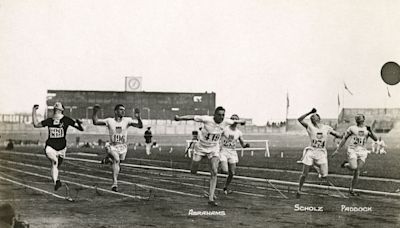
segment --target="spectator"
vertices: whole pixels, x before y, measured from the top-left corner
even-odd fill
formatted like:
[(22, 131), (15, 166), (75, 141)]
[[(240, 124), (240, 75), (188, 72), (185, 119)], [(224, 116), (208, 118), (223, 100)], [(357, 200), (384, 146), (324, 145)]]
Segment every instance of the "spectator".
[(379, 154), (386, 154), (385, 148), (386, 146), (385, 142), (381, 139), (381, 138), (380, 136), (376, 142), (376, 153)]
[(9, 139), (9, 141), (7, 145), (6, 150), (13, 150), (14, 149), (14, 145), (13, 140)]

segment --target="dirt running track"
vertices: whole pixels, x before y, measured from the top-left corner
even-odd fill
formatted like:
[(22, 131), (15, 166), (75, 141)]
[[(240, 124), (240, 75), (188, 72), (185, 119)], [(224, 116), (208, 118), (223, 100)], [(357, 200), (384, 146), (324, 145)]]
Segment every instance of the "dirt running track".
[[(14, 206), (21, 219), (27, 221), (31, 227), (153, 227), (313, 227), (317, 226), (332, 227), (400, 227), (400, 205), (399, 198), (392, 198), (365, 196), (347, 199), (340, 197), (334, 192), (310, 191), (300, 199), (296, 199), (293, 191), (282, 191), (289, 199), (284, 199), (278, 192), (274, 191), (265, 183), (255, 183), (250, 181), (234, 180), (235, 184), (231, 187), (237, 191), (227, 197), (218, 191), (218, 207), (207, 206), (207, 199), (202, 197), (203, 191), (207, 189), (208, 181), (207, 177), (123, 167), (121, 171), (119, 189), (124, 195), (118, 195), (109, 191), (111, 183), (111, 168), (98, 164), (66, 160), (62, 165), (60, 175), (62, 180), (67, 183), (70, 189), (69, 194), (76, 202), (70, 202), (52, 195), (54, 193), (65, 197), (66, 190), (65, 185), (55, 193), (50, 178), (49, 163), (46, 158), (0, 153), (0, 203), (9, 202)], [(341, 211), (342, 205), (353, 207), (369, 207), (373, 210), (369, 212), (349, 212)], [(323, 207), (323, 212), (295, 212), (297, 206)], [(190, 209), (194, 213), (205, 211), (217, 213), (220, 215), (189, 215)], [(220, 177), (218, 188), (222, 187), (223, 181)], [(143, 199), (136, 199), (139, 195)]]

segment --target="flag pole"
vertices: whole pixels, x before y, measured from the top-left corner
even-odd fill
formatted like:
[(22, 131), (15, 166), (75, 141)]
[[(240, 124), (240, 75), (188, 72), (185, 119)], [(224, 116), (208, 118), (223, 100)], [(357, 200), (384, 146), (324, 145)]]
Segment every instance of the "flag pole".
[(286, 123), (288, 118), (289, 104), (289, 100), (288, 91), (286, 95), (287, 95), (286, 99), (287, 97), (286, 102), (287, 100), (286, 111)]
[(287, 90), (286, 97), (286, 103), (287, 101), (286, 108), (286, 118), (285, 122), (286, 120), (285, 127), (286, 125), (285, 129), (287, 130), (285, 130), (287, 133), (288, 119), (289, 104), (289, 99), (288, 92)]
[(341, 103), (340, 102), (340, 94), (338, 90), (337, 97), (337, 124), (339, 124), (339, 120), (340, 108)]
[(345, 105), (345, 98), (344, 85), (342, 85), (342, 107), (344, 111)]

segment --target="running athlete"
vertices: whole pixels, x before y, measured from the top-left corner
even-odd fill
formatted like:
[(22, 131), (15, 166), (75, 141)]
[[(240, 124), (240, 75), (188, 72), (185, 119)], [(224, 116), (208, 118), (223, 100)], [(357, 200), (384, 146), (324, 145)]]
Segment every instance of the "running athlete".
[(332, 155), (333, 157), (338, 153), (340, 149), (346, 142), (348, 138), (351, 138), (350, 144), (348, 145), (347, 154), (348, 161), (343, 162), (341, 166), (342, 168), (346, 168), (353, 172), (353, 176), (349, 190), (349, 194), (352, 196), (358, 196), (359, 194), (354, 191), (354, 189), (358, 181), (360, 171), (364, 166), (368, 155), (368, 151), (366, 147), (368, 137), (370, 137), (375, 141), (377, 140), (377, 136), (372, 132), (371, 127), (364, 124), (365, 120), (365, 116), (362, 114), (357, 114), (355, 117), (356, 125), (350, 126), (347, 130), (344, 137), (340, 143), (339, 147), (335, 151)]
[(68, 127), (71, 126), (79, 130), (79, 131), (83, 131), (82, 122), (79, 120), (74, 120), (67, 116), (64, 116), (63, 113), (64, 107), (60, 102), (56, 102), (53, 107), (54, 112), (52, 117), (47, 119), (40, 122), (38, 121), (36, 112), (40, 105), (34, 105), (32, 112), (33, 126), (36, 128), (48, 127), (48, 138), (45, 147), (45, 151), (46, 157), (50, 160), (51, 164), (51, 176), (54, 183), (54, 190), (56, 191), (62, 186), (62, 182), (60, 180), (58, 176), (59, 171), (58, 169), (62, 162), (65, 157), (67, 148), (66, 141), (66, 136)]
[(102, 125), (107, 127), (109, 131), (110, 139), (110, 143), (107, 143), (105, 147), (106, 148), (107, 156), (101, 163), (107, 163), (106, 161), (110, 159), (112, 160), (113, 182), (111, 189), (113, 191), (118, 192), (118, 183), (117, 179), (120, 171), (120, 162), (124, 160), (126, 156), (127, 152), (127, 130), (130, 126), (138, 128), (143, 128), (143, 125), (140, 116), (139, 110), (135, 108), (134, 115), (137, 120), (137, 123), (134, 122), (132, 118), (125, 117), (125, 107), (121, 104), (117, 104), (114, 109), (114, 118), (98, 119), (97, 114), (100, 108), (99, 106), (94, 106), (92, 119), (94, 125)]
[(203, 116), (195, 115), (175, 116), (175, 121), (192, 120), (203, 123), (202, 129), (199, 135), (199, 142), (194, 145), (194, 152), (192, 157), (191, 172), (192, 174), (196, 174), (200, 162), (203, 157), (207, 157), (210, 162), (210, 181), (209, 198), (208, 205), (215, 206), (219, 205), (215, 202), (214, 197), (217, 181), (217, 176), (219, 160), (219, 143), (223, 130), (228, 126), (237, 123), (244, 124), (245, 122), (240, 120), (236, 120), (224, 119), (225, 115), (225, 109), (220, 106), (215, 109), (214, 116), (210, 116), (202, 115)]
[[(310, 139), (310, 145), (305, 148), (303, 152), (303, 156), (300, 163), (303, 163), (303, 171), (299, 179), (299, 187), (296, 196), (298, 199), (302, 193), (301, 189), (309, 172), (310, 167), (314, 165), (319, 173), (322, 179), (326, 180), (328, 173), (328, 167), (327, 152), (326, 148), (327, 138), (329, 134), (337, 138), (341, 138), (343, 135), (335, 131), (331, 127), (327, 125), (321, 124), (321, 118), (314, 107), (311, 111), (299, 117), (298, 120), (302, 126), (306, 128), (308, 135)], [(304, 121), (305, 118), (311, 114), (311, 124)]]
[[(234, 174), (235, 176), (236, 165), (239, 161), (238, 156), (236, 150), (236, 144), (238, 140), (242, 147), (247, 148), (251, 146), (247, 143), (245, 144), (243, 140), (243, 135), (241, 131), (237, 127), (237, 123), (235, 123), (225, 128), (222, 134), (221, 141), (220, 159), (221, 167), (223, 172), (228, 174), (223, 190), (225, 194), (229, 194), (233, 192), (227, 188), (232, 181)], [(239, 120), (239, 116), (235, 114), (229, 119), (234, 120)]]

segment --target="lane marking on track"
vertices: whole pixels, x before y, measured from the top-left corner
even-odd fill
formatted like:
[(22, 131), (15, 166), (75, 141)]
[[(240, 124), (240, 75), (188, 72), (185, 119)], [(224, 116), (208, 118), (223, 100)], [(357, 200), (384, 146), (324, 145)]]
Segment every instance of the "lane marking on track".
[[(286, 170), (274, 169), (263, 168), (251, 167), (244, 167), (238, 166), (239, 169), (249, 170), (262, 171), (283, 172), (288, 173), (301, 174), (301, 171)], [(175, 171), (187, 173), (190, 173), (190, 170), (180, 169), (175, 169), (167, 168), (142, 165), (137, 165), (125, 163), (121, 163), (121, 165), (138, 166), (135, 168), (142, 168), (144, 167), (148, 169), (152, 169), (157, 170), (157, 168), (164, 170), (171, 171)], [(400, 179), (384, 178), (372, 177), (364, 176), (360, 176), (359, 179), (360, 180), (385, 181), (388, 182), (400, 183)], [(0, 153), (21, 155), (32, 156), (45, 157), (45, 155), (22, 152), (10, 151), (4, 151), (3, 149)], [(78, 160), (90, 162), (94, 163), (98, 163), (98, 161), (89, 159), (68, 157), (65, 159), (74, 160)], [(334, 177), (344, 178), (351, 179), (352, 177), (351, 175), (329, 174), (329, 176)], [(142, 159), (132, 158), (128, 158), (125, 160), (134, 160), (143, 161), (166, 162), (160, 160)], [(205, 175), (210, 175), (206, 172), (199, 171), (200, 174)], [(217, 174), (221, 176), (226, 177), (226, 174)], [(313, 172), (309, 174), (314, 174)], [(262, 179), (261, 177), (257, 179)], [(272, 179), (269, 181), (273, 181)], [(244, 177), (248, 176), (241, 176)], [(67, 153), (70, 154), (72, 153)]]
[[(240, 176), (239, 175), (234, 177), (238, 179), (249, 180), (259, 182), (264, 182), (268, 181), (275, 184), (278, 184), (294, 186), (298, 186), (298, 182), (283, 181), (271, 179), (257, 178), (254, 177)], [(179, 169), (175, 169), (160, 167), (149, 166), (143, 165), (137, 165), (131, 164), (121, 163), (121, 166), (125, 166), (129, 167), (138, 168), (158, 170), (167, 171), (173, 171), (185, 173), (190, 173), (190, 170)], [(394, 193), (378, 191), (371, 190), (355, 189), (355, 191), (362, 193), (373, 195), (384, 196), (389, 196), (400, 197), (400, 193)], [(330, 189), (335, 189), (331, 186), (328, 186), (312, 184), (305, 183), (303, 187), (308, 187), (313, 188), (329, 190)], [(1, 151), (2, 153), (17, 154), (22, 155), (33, 156), (46, 157), (43, 155), (17, 152)], [(97, 163), (100, 161), (95, 160), (76, 158), (72, 158), (66, 157), (67, 160), (81, 161), (93, 163)], [(198, 174), (210, 176), (210, 172), (205, 172), (199, 171)], [(337, 190), (348, 191), (348, 188), (340, 187), (336, 187)], [(218, 176), (226, 177), (228, 175), (222, 174), (218, 174)], [(385, 179), (380, 180), (385, 182)], [(392, 179), (387, 180), (392, 182)], [(361, 180), (366, 178), (360, 178)], [(400, 181), (399, 179), (394, 181)]]
[[(97, 187), (98, 186), (91, 186), (74, 182), (73, 181), (63, 180), (63, 182), (75, 185), (86, 188), (91, 189), (99, 190), (104, 192), (113, 194), (130, 198), (135, 199), (148, 199), (148, 197), (144, 197), (127, 194), (118, 192), (116, 192), (109, 190)], [(26, 171), (24, 171), (0, 165), (0, 167), (6, 169), (22, 173), (30, 175), (44, 178), (48, 179), (52, 179), (51, 178), (46, 176), (30, 172)], [(53, 195), (59, 195), (46, 191), (46, 193), (50, 193)], [(31, 186), (30, 187), (37, 189), (39, 189)], [(66, 197), (61, 197), (64, 199), (66, 199)], [(28, 186), (30, 185), (25, 185)]]
[(14, 184), (28, 188), (42, 193), (47, 194), (60, 199), (66, 200), (66, 197), (61, 196), (57, 194), (51, 192), (38, 188), (28, 185), (6, 178), (1, 175), (0, 174), (0, 179), (3, 180), (7, 181)]
[[(260, 171), (264, 171), (282, 173), (288, 173), (301, 175), (302, 171), (288, 170), (265, 168), (254, 167), (242, 166), (238, 165), (236, 170), (243, 170), (243, 171), (247, 170)], [(397, 183), (400, 183), (400, 179), (387, 178), (371, 177), (365, 176), (361, 176), (358, 178), (363, 180), (382, 181), (389, 181)], [(164, 163), (168, 164), (171, 161), (154, 160), (150, 159), (130, 158), (126, 158), (126, 160), (145, 162)], [(351, 179), (353, 175), (333, 174), (329, 174), (330, 177), (336, 177), (340, 178)], [(317, 176), (319, 174), (311, 172), (308, 174), (311, 175)]]
[(97, 154), (92, 153), (78, 152), (70, 152), (72, 153), (68, 153), (68, 155), (79, 155), (83, 156), (96, 157), (99, 155)]
[[(207, 189), (210, 187), (200, 185), (187, 183), (169, 180), (163, 179), (159, 179), (155, 180), (158, 181), (168, 183), (179, 184), (192, 187), (198, 187)], [(152, 178), (141, 176), (130, 174), (122, 173), (118, 174), (121, 176), (132, 177), (142, 179), (150, 180), (154, 181), (154, 179)], [(265, 195), (258, 194), (254, 193), (251, 193), (239, 191), (235, 191), (235, 193), (239, 194), (252, 196), (265, 198), (267, 196)], [(94, 170), (97, 172), (107, 173), (108, 174), (112, 174), (112, 172), (99, 170), (95, 170), (94, 168), (83, 167), (79, 167), (82, 169), (89, 170), (87, 171)], [(218, 188), (215, 189), (218, 190), (222, 190), (224, 189)], [(201, 179), (196, 179), (199, 181), (201, 181)]]
[[(140, 184), (119, 180), (120, 183), (122, 183), (130, 185), (137, 185), (138, 187), (147, 188), (173, 193), (187, 196), (198, 197), (203, 197), (198, 195), (189, 193), (180, 192), (178, 191), (161, 188)], [(1, 159), (0, 160), (1, 161), (16, 165), (22, 165), (28, 167), (49, 170), (49, 168), (34, 165), (18, 162), (9, 161)], [(108, 180), (110, 179), (106, 178), (78, 173), (64, 170), (61, 172), (70, 174), (83, 176), (91, 178), (104, 180)], [(177, 181), (165, 180), (160, 180), (160, 179), (156, 181), (158, 181), (177, 184), (180, 184), (193, 187), (198, 187), (205, 188), (209, 188), (204, 186), (194, 184), (178, 182)], [(257, 197), (266, 198), (266, 195), (245, 192), (239, 191), (235, 191), (235, 193), (243, 195), (245, 195)], [(150, 180), (154, 180), (151, 178), (145, 177), (129, 174), (120, 173), (119, 175), (122, 176), (133, 177)], [(99, 170), (95, 170), (98, 172), (101, 172), (109, 174), (112, 174), (112, 172), (103, 171)], [(86, 166), (86, 168), (80, 167), (83, 169), (88, 169)], [(217, 188), (215, 189), (219, 190), (223, 189)], [(286, 196), (282, 197), (287, 199), (287, 197)]]
[[(158, 187), (151, 186), (149, 185), (139, 184), (121, 180), (119, 180), (118, 183), (123, 183), (129, 185), (135, 185), (142, 188), (151, 189), (162, 191), (170, 193), (173, 193), (186, 196), (195, 197), (201, 197), (201, 196), (194, 194), (177, 191)], [(19, 162), (8, 161), (1, 159), (0, 160), (1, 161), (6, 162), (10, 164), (26, 166), (27, 167), (36, 168), (38, 169), (49, 170), (49, 168), (23, 163)], [(109, 180), (109, 178), (105, 178), (91, 175), (85, 174), (69, 171), (63, 171), (63, 173), (75, 175), (82, 176), (94, 179), (103, 180)], [(109, 190), (105, 190), (108, 192), (111, 192), (116, 193), (114, 192)], [(63, 182), (67, 182), (65, 179)], [(92, 188), (94, 187), (92, 186), (88, 186)], [(3, 166), (0, 165), (0, 167), (5, 167)], [(100, 191), (100, 188), (96, 188), (99, 189)]]

